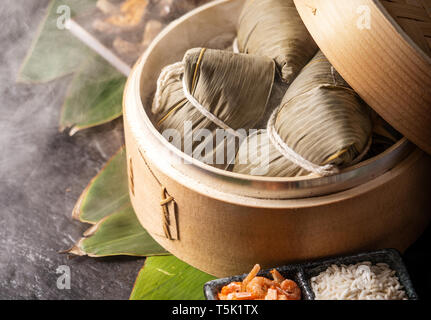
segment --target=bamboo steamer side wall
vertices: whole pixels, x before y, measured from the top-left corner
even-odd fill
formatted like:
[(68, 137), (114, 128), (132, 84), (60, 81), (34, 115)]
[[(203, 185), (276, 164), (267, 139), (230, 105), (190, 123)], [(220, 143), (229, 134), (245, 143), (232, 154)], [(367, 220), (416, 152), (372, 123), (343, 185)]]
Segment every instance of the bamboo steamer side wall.
[[(125, 128), (131, 202), (141, 223), (159, 243), (177, 257), (198, 268), (216, 276), (225, 276), (247, 272), (256, 262), (266, 267), (297, 261), (364, 250), (391, 247), (404, 251), (425, 228), (430, 219), (431, 205), (428, 194), (431, 186), (431, 158), (418, 149), (391, 171), (359, 187), (329, 196), (297, 200), (252, 200), (261, 202), (259, 208), (214, 199), (210, 194), (201, 194), (174, 180), (157, 169), (157, 164), (145, 158), (145, 150), (139, 150), (136, 138), (131, 131), (126, 114)], [(162, 203), (162, 186), (166, 188), (168, 194), (174, 198), (177, 206), (175, 215), (171, 201), (169, 210), (171, 222), (170, 231), (175, 240), (170, 240), (165, 236)]]

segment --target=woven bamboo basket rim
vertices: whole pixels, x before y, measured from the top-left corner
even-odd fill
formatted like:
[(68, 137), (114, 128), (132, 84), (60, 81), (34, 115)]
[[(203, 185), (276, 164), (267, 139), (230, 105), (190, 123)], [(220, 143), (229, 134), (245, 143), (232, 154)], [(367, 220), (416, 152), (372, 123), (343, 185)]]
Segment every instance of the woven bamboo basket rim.
[[(208, 179), (207, 183), (200, 183), (192, 188), (199, 192), (230, 202), (237, 203), (238, 197), (243, 197), (245, 203), (250, 206), (250, 199), (256, 200), (256, 206), (264, 205), (258, 200), (288, 200), (330, 195), (337, 192), (341, 192), (361, 185), (385, 173), (397, 165), (413, 151), (414, 147), (404, 138), (381, 154), (342, 171), (336, 175), (328, 177), (295, 177), (291, 178), (250, 176), (221, 170), (194, 159), (169, 143), (155, 127), (148, 113), (152, 106), (145, 106), (143, 102), (147, 97), (142, 96), (147, 84), (143, 79), (143, 69), (152, 53), (171, 32), (207, 10), (211, 10), (218, 6), (226, 6), (241, 7), (244, 0), (215, 0), (192, 11), (168, 25), (156, 38), (135, 65), (127, 82), (123, 103), (124, 110), (139, 147), (157, 169), (167, 174), (186, 186), (191, 188), (194, 181), (202, 181)], [(149, 137), (161, 147), (155, 152), (148, 149), (147, 145)], [(172, 157), (186, 162), (181, 169), (176, 165), (172, 166)], [(223, 187), (224, 191), (217, 193), (217, 184)], [(158, 152), (166, 152), (167, 157), (161, 157)], [(127, 102), (132, 96), (134, 103)], [(229, 200), (229, 193), (233, 193), (233, 197)], [(155, 86), (154, 82), (147, 86)], [(231, 188), (224, 188), (232, 184)], [(162, 163), (169, 159), (167, 164)], [(143, 130), (148, 131), (143, 135)], [(298, 202), (293, 205), (298, 207)], [(176, 61), (172, 60), (166, 64)]]

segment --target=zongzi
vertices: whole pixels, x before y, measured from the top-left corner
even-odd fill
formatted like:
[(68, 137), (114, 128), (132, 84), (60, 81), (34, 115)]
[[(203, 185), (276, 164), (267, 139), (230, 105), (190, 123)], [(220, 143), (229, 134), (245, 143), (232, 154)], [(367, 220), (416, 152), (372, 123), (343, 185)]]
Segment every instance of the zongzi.
[[(308, 175), (312, 173), (323, 176), (336, 173), (339, 168), (358, 162), (366, 154), (371, 142), (372, 123), (370, 109), (339, 75), (322, 53), (318, 52), (291, 85), (287, 91), (279, 107), (273, 113), (268, 123), (266, 131), (260, 131), (249, 137), (242, 145), (239, 151), (233, 171), (239, 173), (270, 176), (287, 177)], [(258, 149), (249, 148), (247, 144), (258, 145)]]
[(236, 145), (237, 138), (241, 139), (247, 136), (246, 131), (254, 127), (265, 113), (275, 77), (275, 63), (269, 58), (235, 53), (227, 51), (199, 48), (188, 50), (182, 61), (165, 68), (159, 77), (152, 110), (157, 128), (169, 141), (194, 158), (221, 168), (227, 168), (234, 159), (237, 149), (232, 144)]
[(318, 48), (301, 19), (292, 0), (247, 0), (245, 4), (239, 20), (237, 38), (237, 44), (239, 52), (260, 55), (269, 57), (275, 60), (283, 81), (288, 83), (292, 82), (300, 71), (310, 60), (317, 53)]

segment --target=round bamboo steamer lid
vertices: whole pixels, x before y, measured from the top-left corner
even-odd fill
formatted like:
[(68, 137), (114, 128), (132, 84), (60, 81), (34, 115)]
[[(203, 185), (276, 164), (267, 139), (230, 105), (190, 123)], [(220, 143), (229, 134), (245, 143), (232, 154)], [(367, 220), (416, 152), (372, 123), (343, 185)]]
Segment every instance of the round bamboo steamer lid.
[[(268, 180), (249, 177), (249, 181), (243, 180), (233, 174), (201, 164), (186, 164), (177, 162), (186, 156), (171, 146), (153, 126), (150, 115), (151, 102), (156, 80), (163, 66), (180, 60), (185, 51), (192, 47), (211, 46), (219, 35), (231, 34), (233, 40), (237, 20), (244, 0), (217, 0), (192, 12), (168, 26), (157, 38), (136, 64), (128, 80), (124, 95), (124, 117), (130, 197), (139, 221), (155, 240), (174, 255), (195, 267), (216, 276), (224, 276), (248, 272), (256, 262), (267, 267), (322, 257), (390, 247), (403, 251), (418, 238), (430, 220), (431, 203), (428, 195), (431, 184), (430, 157), (417, 148), (406, 148), (408, 152), (401, 157), (393, 157), (405, 149), (406, 142), (402, 141), (383, 155), (373, 160), (369, 164), (387, 162), (386, 169), (378, 174), (369, 175), (359, 169), (358, 173), (367, 178), (341, 192), (333, 192), (329, 185), (326, 195), (316, 196), (311, 195), (295, 199), (288, 198), (289, 188), (299, 184), (301, 180)], [(282, 186), (288, 186), (285, 200), (281, 197), (276, 199), (257, 194), (254, 189), (264, 188), (284, 191)], [(232, 181), (241, 181), (236, 190), (232, 189)]]
[(306, 26), (320, 48), (341, 75), (369, 105), (397, 130), (422, 149), (431, 154), (431, 0), (336, 0), (332, 1), (322, 0), (294, 0), (299, 13)]

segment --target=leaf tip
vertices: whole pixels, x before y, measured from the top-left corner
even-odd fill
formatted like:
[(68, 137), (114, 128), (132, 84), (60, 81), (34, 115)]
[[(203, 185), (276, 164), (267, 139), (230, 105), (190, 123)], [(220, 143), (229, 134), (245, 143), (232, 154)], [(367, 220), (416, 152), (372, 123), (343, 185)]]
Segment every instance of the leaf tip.
[(71, 248), (67, 250), (61, 251), (58, 253), (63, 254), (71, 254), (77, 256), (84, 256), (87, 254), (84, 251), (83, 252), (79, 246), (79, 241), (78, 244), (75, 245)]
[(83, 192), (79, 198), (72, 211), (72, 218), (75, 220), (81, 221), (82, 204), (85, 197), (84, 194), (85, 196), (86, 190), (89, 188), (86, 188)]
[(71, 136), (75, 135), (78, 131), (82, 130), (82, 129), (76, 126), (72, 126), (71, 128), (70, 126), (69, 132), (69, 136)]

